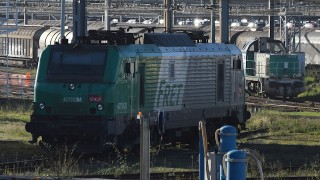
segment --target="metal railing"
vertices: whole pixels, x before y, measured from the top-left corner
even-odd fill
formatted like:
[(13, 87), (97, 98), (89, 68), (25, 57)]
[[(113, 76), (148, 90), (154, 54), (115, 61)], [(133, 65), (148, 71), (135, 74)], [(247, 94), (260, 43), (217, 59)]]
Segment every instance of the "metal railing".
[(34, 78), (30, 78), (30, 73), (28, 76), (28, 72), (26, 75), (18, 74), (10, 74), (0, 73), (0, 97), (5, 98), (10, 98), (25, 99), (32, 100), (34, 95)]

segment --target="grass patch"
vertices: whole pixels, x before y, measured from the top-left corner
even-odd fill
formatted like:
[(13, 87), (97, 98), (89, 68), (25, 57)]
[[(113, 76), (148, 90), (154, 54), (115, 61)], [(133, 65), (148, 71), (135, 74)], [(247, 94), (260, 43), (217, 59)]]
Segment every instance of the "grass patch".
[(298, 133), (302, 133), (314, 135), (319, 135), (319, 140), (320, 138), (320, 121), (317, 119), (304, 118), (302, 117), (295, 119), (290, 116), (288, 116), (299, 112), (291, 113), (286, 113), (271, 111), (261, 111), (261, 112), (253, 114), (252, 118), (247, 121), (247, 126), (249, 130), (249, 131), (264, 130), (268, 133), (274, 135), (274, 134), (283, 135), (293, 134)]
[(302, 100), (308, 101), (312, 101), (319, 100), (320, 98), (320, 70), (319, 70), (316, 68), (307, 68), (306, 71), (306, 75), (304, 80), (305, 82), (305, 92), (302, 93), (298, 95), (298, 98)]
[[(308, 175), (314, 175), (314, 172), (319, 173), (320, 165), (319, 161), (315, 161), (320, 154), (320, 123), (319, 119), (305, 117), (293, 118), (287, 114), (274, 111), (261, 111), (257, 113), (254, 113), (247, 123), (247, 130), (241, 134), (237, 141), (238, 143), (239, 149), (247, 148), (256, 150), (264, 160), (263, 162), (263, 166), (268, 172), (265, 176), (281, 177), (291, 175), (299, 176)], [(294, 168), (290, 171), (290, 167)]]
[(0, 109), (0, 122), (27, 122), (31, 119), (30, 118), (31, 111), (22, 111), (18, 112), (13, 110), (4, 110)]
[(306, 112), (308, 111), (300, 112), (281, 112), (272, 110), (268, 110), (267, 113), (268, 114), (276, 115), (280, 115), (285, 117), (292, 118), (289, 116), (299, 116), (314, 117), (319, 117), (320, 120), (320, 112)]
[(31, 137), (30, 133), (26, 132), (25, 127), (25, 123), (19, 122), (13, 122), (4, 121), (0, 122), (0, 132), (1, 140), (4, 141), (27, 141), (31, 139)]
[(31, 107), (33, 106), (32, 105), (31, 101), (26, 100), (12, 99), (0, 99), (0, 122), (27, 122), (30, 120), (30, 116), (32, 112)]

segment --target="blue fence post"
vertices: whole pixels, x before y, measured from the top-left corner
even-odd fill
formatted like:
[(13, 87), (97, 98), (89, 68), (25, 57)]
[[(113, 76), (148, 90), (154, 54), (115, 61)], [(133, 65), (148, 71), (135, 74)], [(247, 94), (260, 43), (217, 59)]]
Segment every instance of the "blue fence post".
[[(205, 175), (204, 160), (204, 148), (202, 135), (203, 134), (199, 133), (199, 180), (204, 180)], [(200, 130), (199, 131), (200, 133)]]

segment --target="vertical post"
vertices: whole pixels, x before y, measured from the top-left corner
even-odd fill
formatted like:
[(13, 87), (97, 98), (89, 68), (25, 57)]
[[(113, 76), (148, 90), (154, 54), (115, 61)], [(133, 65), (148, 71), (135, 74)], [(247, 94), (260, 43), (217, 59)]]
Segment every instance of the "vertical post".
[(284, 34), (285, 38), (285, 46), (289, 51), (290, 47), (289, 49), (289, 44), (288, 39), (289, 41), (288, 34), (289, 36), (288, 31), (287, 22), (288, 24), (287, 20), (287, 16), (285, 13), (285, 18), (284, 16), (285, 21), (283, 25), (284, 26), (284, 30), (285, 36)]
[(171, 0), (164, 0), (164, 14), (165, 28), (165, 32), (167, 33), (171, 33), (172, 31), (172, 13)]
[(9, 12), (10, 0), (7, 0), (6, 5), (6, 20), (9, 20)]
[(77, 42), (79, 37), (83, 38), (84, 36), (85, 38), (87, 28), (86, 13), (86, 1), (84, 0), (73, 0), (73, 38), (72, 42), (76, 43)]
[(60, 16), (61, 22), (61, 35), (60, 37), (62, 43), (63, 38), (64, 40), (65, 32), (65, 0), (61, 0), (61, 18)]
[(108, 30), (109, 32), (110, 28), (110, 24), (109, 13), (109, 0), (105, 0), (105, 19), (104, 17), (105, 21), (104, 19), (105, 30)]
[[(9, 93), (9, 74), (8, 69), (9, 69), (8, 65), (9, 51), (9, 32), (7, 31), (6, 35), (6, 39), (5, 43), (6, 42), (5, 46), (6, 52), (6, 96), (8, 99)], [(6, 5), (6, 21), (8, 26), (9, 18), (10, 18), (9, 16), (9, 12), (10, 0), (7, 0)]]
[[(301, 25), (300, 24), (302, 24), (301, 21), (301, 17), (299, 16), (299, 28), (298, 26), (299, 30), (299, 52), (301, 52)], [(304, 69), (304, 68), (303, 67), (303, 69)]]
[(175, 13), (177, 6), (176, 1), (174, 0), (172, 0), (173, 8), (172, 7), (172, 12), (171, 16), (172, 16), (171, 26), (173, 27), (175, 23)]
[(79, 35), (80, 37), (84, 37), (86, 34), (86, 22), (87, 24), (86, 17), (86, 0), (80, 0), (79, 15)]
[(78, 17), (79, 9), (78, 11), (79, 7), (79, 3), (78, 0), (73, 0), (73, 37), (72, 42), (75, 43), (78, 41), (78, 23), (79, 15)]
[(282, 23), (283, 25), (282, 20), (283, 22), (282, 16), (279, 16), (279, 29), (280, 39), (283, 43), (283, 35), (282, 32), (283, 34)]
[(23, 81), (21, 77), (22, 76), (19, 76), (19, 80), (21, 88), (21, 99), (23, 99)]
[[(269, 26), (270, 24), (269, 29), (269, 37), (272, 41), (274, 38), (274, 16), (273, 14), (269, 14), (268, 20), (269, 22)], [(269, 8), (270, 12), (273, 12), (274, 8), (274, 0), (269, 0)]]
[(220, 0), (219, 4), (220, 8), (220, 33), (221, 43), (228, 43), (229, 41), (229, 7), (228, 0)]
[(23, 8), (24, 16), (24, 25), (27, 25), (28, 23), (27, 10), (26, 5), (26, 1), (24, 1), (24, 10)]
[(145, 119), (142, 114), (141, 116), (140, 114), (140, 180), (149, 180), (150, 178), (149, 170), (150, 160), (150, 136), (149, 123), (149, 119)]
[(210, 0), (211, 2), (211, 9), (212, 7), (211, 12), (211, 43), (215, 43), (215, 23), (214, 10), (214, 6), (215, 0)]
[(204, 158), (204, 148), (202, 136), (200, 125), (199, 126), (199, 180), (204, 180), (205, 176)]

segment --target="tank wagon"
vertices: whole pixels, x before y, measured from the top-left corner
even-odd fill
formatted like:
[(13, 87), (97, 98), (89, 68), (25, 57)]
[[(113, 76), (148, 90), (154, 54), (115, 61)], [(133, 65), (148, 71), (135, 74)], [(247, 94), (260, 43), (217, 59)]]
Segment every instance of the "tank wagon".
[[(306, 57), (306, 65), (320, 65), (320, 50), (319, 52), (320, 46), (320, 30), (314, 30), (316, 31), (311, 31), (303, 32), (303, 34), (301, 36), (301, 48), (304, 53), (305, 51)], [(296, 41), (300, 40), (299, 39), (299, 37), (295, 37)]]
[(159, 118), (166, 120), (162, 124), (165, 128), (164, 140), (175, 142), (178, 141), (192, 143), (197, 137), (199, 119), (206, 119), (208, 127), (224, 124), (240, 125), (244, 126), (250, 114), (246, 110), (244, 95), (244, 77), (241, 59), (241, 51), (234, 44), (224, 44), (194, 43), (185, 33), (163, 34), (144, 34), (144, 44), (134, 44), (135, 39), (132, 34), (116, 31), (97, 33), (91, 31), (89, 37), (100, 42), (108, 42), (108, 44), (69, 44), (49, 45), (43, 52), (40, 59), (35, 84), (34, 107), (30, 122), (26, 123), (26, 130), (32, 134), (33, 138), (32, 142), (36, 142), (41, 135), (43, 144), (54, 146), (65, 143), (70, 144), (76, 144), (79, 151), (86, 152), (99, 151), (105, 149), (107, 144), (112, 143), (121, 146), (133, 146), (139, 142), (139, 120), (136, 115), (140, 113), (149, 120), (152, 126), (152, 141), (157, 142)]
[(266, 37), (260, 37), (264, 33), (258, 32), (242, 32), (234, 35), (232, 40), (240, 47), (242, 47), (242, 53), (244, 61), (246, 88), (247, 92), (251, 94), (259, 94), (263, 96), (279, 97), (280, 96), (284, 98), (288, 97), (293, 98), (304, 91), (305, 57), (305, 53), (301, 52), (295, 53), (288, 52), (288, 51), (280, 40), (272, 40)]

